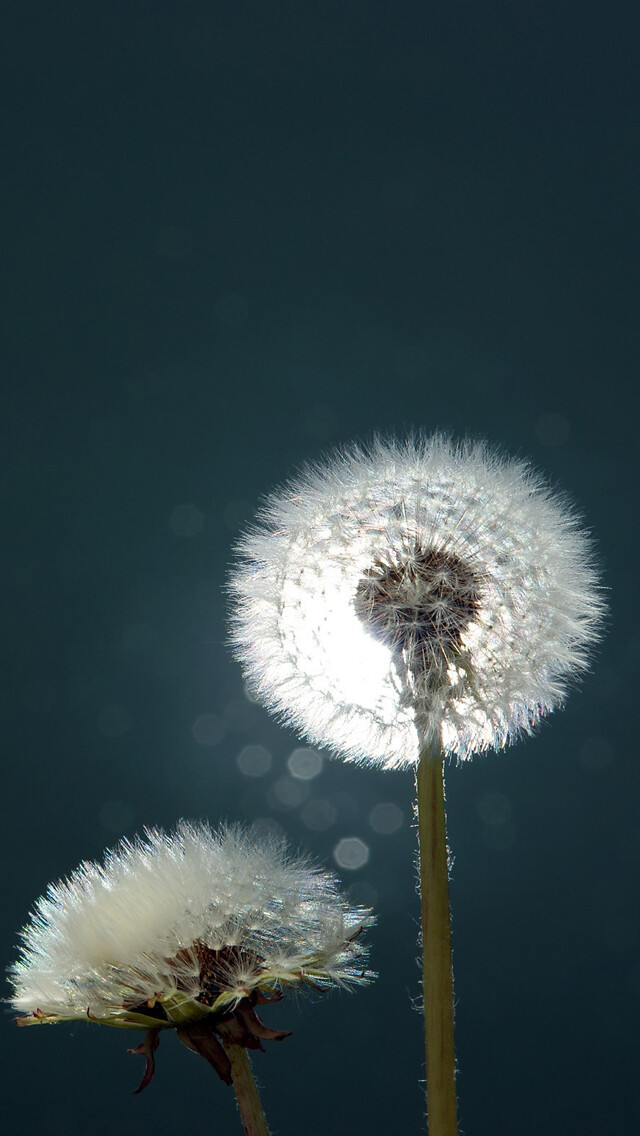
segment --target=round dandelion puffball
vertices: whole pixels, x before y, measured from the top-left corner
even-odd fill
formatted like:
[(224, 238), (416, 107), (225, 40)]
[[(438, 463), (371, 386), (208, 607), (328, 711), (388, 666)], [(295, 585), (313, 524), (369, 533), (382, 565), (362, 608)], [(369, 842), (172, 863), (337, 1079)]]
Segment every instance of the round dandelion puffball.
[(526, 463), (505, 458), (482, 443), (455, 443), (440, 434), (399, 443), (379, 440), (366, 450), (357, 446), (333, 454), (325, 463), (314, 465), (266, 499), (255, 526), (240, 540), (230, 584), (233, 599), (232, 640), (252, 693), (315, 743), (328, 746), (343, 757), (392, 769), (416, 764), (422, 745), (438, 743), (446, 753), (465, 758), (491, 747), (502, 748), (562, 702), (572, 681), (586, 668), (591, 647), (598, 638), (603, 609), (589, 541), (568, 502), (554, 494)]
[(332, 875), (291, 854), (282, 842), (264, 840), (240, 828), (224, 827), (216, 831), (203, 824), (181, 822), (174, 834), (151, 829), (133, 843), (125, 841), (105, 856), (104, 864), (85, 862), (67, 879), (52, 884), (37, 904), (22, 934), (21, 955), (9, 973), (13, 988), (12, 1004), (24, 1025), (82, 1018), (125, 1028), (173, 1028), (194, 1020), (228, 1020), (236, 1010), (244, 1028), (252, 1027), (252, 1008), (264, 995), (308, 983), (315, 988), (367, 983), (374, 975), (366, 967), (367, 947), (360, 932), (373, 921), (369, 910), (349, 905)]

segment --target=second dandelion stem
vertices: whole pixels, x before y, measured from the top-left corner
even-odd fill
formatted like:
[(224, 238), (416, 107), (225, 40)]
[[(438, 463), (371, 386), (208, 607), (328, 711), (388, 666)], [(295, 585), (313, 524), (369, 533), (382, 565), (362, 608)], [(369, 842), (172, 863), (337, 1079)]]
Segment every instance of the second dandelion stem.
[(224, 1047), (231, 1064), (232, 1079), (245, 1136), (269, 1136), (269, 1131), (266, 1120), (246, 1049), (241, 1046), (225, 1041)]
[(428, 1136), (457, 1136), (457, 1106), (456, 1102), (452, 963), (447, 849), (443, 773), (443, 756), (439, 749), (425, 747), (421, 754), (416, 776), (417, 788), (423, 952), (423, 976), (427, 1085)]

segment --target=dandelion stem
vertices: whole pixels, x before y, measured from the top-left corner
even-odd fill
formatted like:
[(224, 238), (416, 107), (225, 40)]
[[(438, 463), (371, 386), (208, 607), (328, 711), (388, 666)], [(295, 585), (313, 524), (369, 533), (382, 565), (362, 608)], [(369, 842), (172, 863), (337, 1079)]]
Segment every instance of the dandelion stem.
[(443, 755), (437, 747), (425, 746), (421, 753), (416, 775), (417, 789), (423, 953), (423, 977), (426, 1055), (428, 1136), (457, 1136), (457, 1108), (456, 1104), (452, 961), (443, 770)]
[(224, 1047), (231, 1064), (231, 1072), (239, 1110), (245, 1136), (269, 1136), (269, 1130), (260, 1098), (247, 1053), (244, 1047), (224, 1041)]

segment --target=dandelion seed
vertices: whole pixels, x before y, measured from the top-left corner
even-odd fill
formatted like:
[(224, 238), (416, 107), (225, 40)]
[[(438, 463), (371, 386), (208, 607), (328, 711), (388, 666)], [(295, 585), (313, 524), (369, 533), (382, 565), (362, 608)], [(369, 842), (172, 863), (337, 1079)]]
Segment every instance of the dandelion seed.
[(22, 952), (10, 972), (18, 1024), (29, 1025), (78, 1020), (147, 1031), (144, 1043), (129, 1051), (145, 1056), (145, 1072), (138, 1092), (151, 1081), (160, 1031), (173, 1028), (184, 1045), (205, 1057), (224, 1081), (236, 1083), (234, 1063), (247, 1056), (236, 1051), (262, 1048), (262, 1040), (282, 1040), (287, 1033), (267, 1027), (258, 1016), (255, 1006), (279, 999), (288, 988), (309, 985), (316, 989), (365, 984), (374, 976), (366, 967), (367, 947), (360, 932), (374, 921), (368, 910), (351, 906), (342, 895), (334, 876), (289, 853), (282, 841), (266, 840), (234, 826), (212, 831), (207, 825), (181, 822), (173, 834), (151, 829), (133, 843), (123, 841), (102, 863), (84, 863), (67, 879), (53, 884), (39, 901), (22, 933)]

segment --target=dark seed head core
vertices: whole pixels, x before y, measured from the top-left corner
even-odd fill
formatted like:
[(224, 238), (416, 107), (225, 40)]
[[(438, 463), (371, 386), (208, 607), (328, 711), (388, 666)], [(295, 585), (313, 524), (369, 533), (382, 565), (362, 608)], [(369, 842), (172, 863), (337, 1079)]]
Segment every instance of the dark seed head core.
[[(194, 1021), (175, 1026), (178, 1039), (190, 1050), (204, 1057), (225, 1083), (232, 1084), (232, 1065), (226, 1047), (234, 1045), (253, 1050), (263, 1050), (262, 1040), (279, 1041), (291, 1035), (287, 1032), (270, 1028), (258, 1017), (254, 1006), (280, 1000), (282, 994), (277, 990), (271, 997), (253, 989), (233, 1004)], [(197, 999), (204, 1007), (212, 1007), (224, 988), (224, 981), (230, 966), (249, 955), (236, 946), (215, 950), (196, 940), (191, 949), (182, 949), (175, 958), (181, 965), (194, 955), (199, 967), (200, 994)], [(144, 1042), (128, 1052), (140, 1054), (145, 1057), (145, 1071), (141, 1082), (135, 1092), (139, 1093), (150, 1083), (155, 1071), (155, 1052), (158, 1046), (160, 1029), (170, 1022), (167, 1013), (158, 1002), (154, 1008), (145, 1003), (130, 1008), (148, 1017), (157, 1017), (159, 1025), (147, 1031)]]
[(374, 635), (401, 657), (404, 667), (414, 677), (442, 674), (442, 668), (458, 654), (462, 646), (462, 634), (479, 611), (480, 591), (478, 577), (471, 567), (454, 554), (439, 549), (409, 546), (387, 560), (379, 559), (365, 573), (357, 589), (355, 600), (357, 614)]
[(206, 1006), (212, 1006), (225, 986), (225, 980), (231, 966), (243, 957), (247, 958), (247, 952), (243, 952), (237, 947), (227, 947), (220, 950), (214, 950), (199, 941), (195, 941), (192, 949), (195, 954), (200, 967), (200, 978), (201, 992), (197, 1000)]

